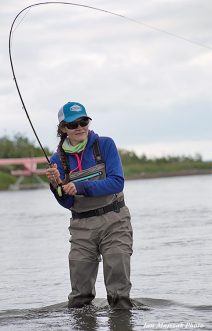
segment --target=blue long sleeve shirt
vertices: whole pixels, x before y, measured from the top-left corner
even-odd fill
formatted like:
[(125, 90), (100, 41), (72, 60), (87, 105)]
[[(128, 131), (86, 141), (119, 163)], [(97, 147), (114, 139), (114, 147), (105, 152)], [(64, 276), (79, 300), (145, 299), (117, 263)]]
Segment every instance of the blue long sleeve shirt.
[[(106, 179), (87, 181), (76, 182), (75, 184), (78, 196), (79, 195), (94, 197), (102, 196), (119, 193), (123, 191), (124, 185), (124, 178), (122, 165), (121, 160), (114, 142), (111, 138), (107, 137), (100, 137), (95, 133), (93, 131), (89, 131), (88, 137), (88, 141), (82, 157), (81, 164), (83, 170), (91, 167), (97, 164), (93, 152), (93, 143), (98, 137), (101, 155), (101, 156), (105, 164), (106, 174)], [(59, 197), (55, 191), (52, 186), (50, 186), (53, 193), (58, 202), (65, 208), (69, 209), (73, 206), (74, 200), (74, 196), (66, 195)], [(50, 160), (52, 164), (56, 163), (62, 180), (64, 179), (65, 173), (58, 152), (53, 154)], [(75, 155), (68, 153), (68, 160), (70, 169), (77, 169), (77, 160)]]

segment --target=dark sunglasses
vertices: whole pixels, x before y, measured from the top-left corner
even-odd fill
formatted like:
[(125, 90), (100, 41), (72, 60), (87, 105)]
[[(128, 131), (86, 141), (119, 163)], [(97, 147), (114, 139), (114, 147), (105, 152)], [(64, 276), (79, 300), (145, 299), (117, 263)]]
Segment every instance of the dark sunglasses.
[(80, 120), (68, 123), (65, 123), (65, 127), (67, 127), (69, 129), (73, 130), (78, 128), (78, 126), (84, 127), (88, 125), (89, 123), (89, 118), (84, 118), (80, 119)]

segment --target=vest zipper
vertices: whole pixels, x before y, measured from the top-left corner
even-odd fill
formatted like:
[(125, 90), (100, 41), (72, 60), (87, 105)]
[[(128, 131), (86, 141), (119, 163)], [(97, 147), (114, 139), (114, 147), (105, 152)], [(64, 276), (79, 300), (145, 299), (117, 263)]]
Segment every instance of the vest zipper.
[(72, 182), (77, 182), (86, 180), (96, 177), (103, 174), (102, 173), (100, 170), (99, 172), (85, 176), (81, 177), (71, 181)]

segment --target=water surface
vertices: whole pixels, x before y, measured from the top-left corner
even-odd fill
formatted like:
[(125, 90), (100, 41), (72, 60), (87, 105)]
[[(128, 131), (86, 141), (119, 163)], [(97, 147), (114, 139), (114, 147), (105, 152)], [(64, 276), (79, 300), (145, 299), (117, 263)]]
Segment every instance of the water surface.
[(0, 330), (123, 330), (184, 330), (212, 330), (211, 316), (212, 306), (211, 296), (212, 284), (210, 279), (212, 272), (212, 245), (211, 241), (212, 225), (212, 175), (200, 176), (168, 178), (127, 181), (125, 188), (125, 199), (131, 211), (134, 234), (134, 253), (132, 259), (132, 288), (131, 295), (137, 306), (128, 312), (118, 311), (111, 311), (107, 305), (101, 263), (96, 286), (97, 298), (94, 306), (78, 310), (68, 310), (65, 303), (70, 290), (68, 265), (69, 239), (69, 212), (58, 205), (49, 191), (43, 190), (12, 192), (0, 192), (0, 220), (1, 224), (0, 241), (0, 271), (1, 275), (0, 290)]

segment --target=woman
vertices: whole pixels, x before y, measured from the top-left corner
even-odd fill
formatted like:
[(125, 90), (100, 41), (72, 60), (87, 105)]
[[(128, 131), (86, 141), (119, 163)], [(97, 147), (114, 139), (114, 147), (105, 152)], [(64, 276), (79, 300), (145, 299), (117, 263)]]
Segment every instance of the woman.
[(131, 287), (130, 276), (130, 257), (132, 253), (132, 230), (129, 211), (125, 205), (123, 193), (124, 179), (121, 161), (116, 147), (112, 139), (107, 137), (100, 137), (94, 132), (89, 130), (90, 117), (88, 117), (84, 106), (76, 102), (68, 102), (59, 111), (58, 116), (59, 120), (58, 133), (60, 140), (57, 151), (51, 158), (52, 165), (46, 173), (50, 183), (50, 187), (60, 205), (71, 210), (72, 216), (70, 221), (71, 247), (69, 258), (70, 275), (72, 291), (69, 295), (69, 307), (81, 307), (92, 302), (95, 296), (95, 285), (100, 258), (102, 254), (104, 277), (108, 302), (112, 308), (128, 308), (132, 306), (129, 296)]

